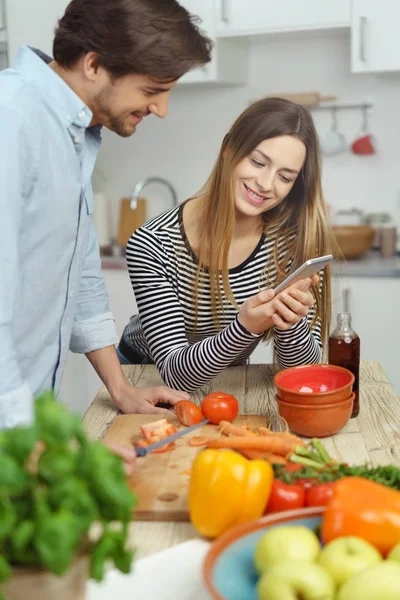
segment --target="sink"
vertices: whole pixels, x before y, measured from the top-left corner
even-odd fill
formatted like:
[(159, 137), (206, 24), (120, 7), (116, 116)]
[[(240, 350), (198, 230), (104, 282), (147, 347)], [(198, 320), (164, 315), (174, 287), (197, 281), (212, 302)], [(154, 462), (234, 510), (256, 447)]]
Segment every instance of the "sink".
[(357, 258), (369, 250), (371, 247), (375, 237), (375, 228), (370, 225), (343, 225), (339, 226), (332, 226), (332, 230), (335, 236), (337, 242), (342, 253), (346, 259), (352, 259)]

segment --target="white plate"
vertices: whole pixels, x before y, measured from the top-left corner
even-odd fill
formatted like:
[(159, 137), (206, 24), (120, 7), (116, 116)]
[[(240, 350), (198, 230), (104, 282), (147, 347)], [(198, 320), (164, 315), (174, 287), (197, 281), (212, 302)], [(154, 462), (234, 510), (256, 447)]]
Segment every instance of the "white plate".
[(109, 571), (105, 579), (102, 583), (89, 582), (87, 600), (210, 600), (210, 596), (206, 591), (202, 579), (202, 566), (205, 555), (211, 544), (196, 538), (135, 562), (132, 571), (129, 575), (124, 575), (115, 570)]

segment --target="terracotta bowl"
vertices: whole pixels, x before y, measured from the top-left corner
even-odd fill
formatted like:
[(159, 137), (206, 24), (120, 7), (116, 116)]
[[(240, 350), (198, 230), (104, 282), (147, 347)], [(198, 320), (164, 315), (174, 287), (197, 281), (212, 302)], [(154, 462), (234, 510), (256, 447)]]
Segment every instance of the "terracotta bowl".
[(354, 383), (354, 375), (348, 370), (339, 366), (322, 364), (313, 364), (309, 365), (301, 365), (285, 369), (276, 374), (274, 378), (274, 382), (279, 399), (285, 402), (305, 404), (307, 403), (316, 404), (330, 404), (348, 399), (352, 392), (352, 388)]
[(321, 438), (333, 435), (342, 429), (350, 419), (352, 411), (355, 394), (353, 392), (348, 399), (330, 404), (317, 405), (303, 404), (293, 404), (282, 401), (276, 396), (279, 414), (286, 420), (291, 430), (300, 436)]

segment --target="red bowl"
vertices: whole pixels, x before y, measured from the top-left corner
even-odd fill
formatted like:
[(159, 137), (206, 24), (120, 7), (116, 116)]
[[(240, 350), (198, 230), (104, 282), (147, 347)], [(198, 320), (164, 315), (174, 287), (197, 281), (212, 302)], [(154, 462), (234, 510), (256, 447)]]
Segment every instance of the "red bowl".
[(341, 430), (347, 423), (351, 417), (355, 395), (353, 392), (350, 397), (343, 401), (330, 404), (317, 405), (288, 403), (283, 401), (276, 395), (279, 413), (282, 418), (286, 420), (292, 432), (304, 437), (319, 438), (330, 436)]
[(283, 370), (276, 374), (274, 378), (274, 383), (276, 387), (279, 398), (286, 402), (305, 404), (307, 402), (311, 402), (315, 404), (330, 403), (347, 400), (351, 394), (354, 381), (354, 375), (348, 370), (340, 366), (321, 364), (312, 364), (310, 365), (300, 365)]

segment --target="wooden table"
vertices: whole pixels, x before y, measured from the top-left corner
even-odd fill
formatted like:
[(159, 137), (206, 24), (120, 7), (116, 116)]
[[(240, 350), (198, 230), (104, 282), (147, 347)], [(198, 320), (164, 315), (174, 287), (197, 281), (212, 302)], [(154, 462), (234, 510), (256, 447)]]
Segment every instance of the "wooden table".
[[(373, 465), (386, 464), (400, 464), (400, 400), (379, 363), (374, 361), (363, 361), (361, 365), (360, 388), (360, 414), (356, 419), (352, 419), (340, 433), (322, 440), (330, 455), (354, 465), (369, 462)], [(272, 381), (274, 367), (270, 365), (249, 365), (230, 368), (224, 371), (209, 384), (192, 393), (192, 400), (199, 404), (204, 396), (212, 391), (221, 391), (234, 394), (238, 400), (241, 414), (252, 414), (271, 415), (276, 414), (275, 391)], [(196, 533), (190, 523), (142, 522), (133, 522), (131, 528), (131, 539), (137, 549), (136, 557), (141, 558), (195, 537)], [(106, 389), (102, 387), (84, 416), (84, 424), (91, 439), (103, 438), (118, 412)], [(133, 365), (123, 367), (128, 380), (134, 386), (147, 387), (163, 385), (155, 365)]]

